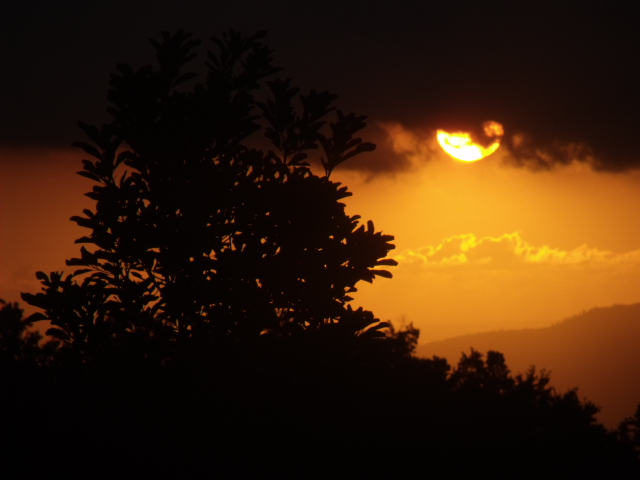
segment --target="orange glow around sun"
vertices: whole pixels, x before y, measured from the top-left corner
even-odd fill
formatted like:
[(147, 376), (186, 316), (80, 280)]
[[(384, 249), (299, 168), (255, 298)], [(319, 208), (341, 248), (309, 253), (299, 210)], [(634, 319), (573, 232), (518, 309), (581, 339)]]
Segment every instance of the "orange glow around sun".
[(504, 133), (503, 127), (500, 123), (492, 121), (488, 121), (483, 124), (483, 136), (487, 139), (492, 141), (486, 146), (476, 143), (473, 139), (471, 134), (466, 132), (448, 132), (441, 130), (437, 130), (437, 141), (445, 152), (456, 159), (468, 162), (473, 162), (484, 158), (493, 153), (499, 148), (501, 139)]

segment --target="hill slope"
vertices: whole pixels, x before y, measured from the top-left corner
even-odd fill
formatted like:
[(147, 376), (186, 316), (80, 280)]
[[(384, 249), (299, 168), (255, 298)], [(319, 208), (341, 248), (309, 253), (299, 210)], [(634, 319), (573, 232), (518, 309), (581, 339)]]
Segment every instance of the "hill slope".
[(532, 365), (551, 372), (551, 383), (560, 392), (577, 387), (580, 398), (586, 398), (603, 408), (597, 418), (609, 427), (616, 427), (623, 418), (633, 414), (640, 400), (640, 304), (632, 304), (593, 309), (546, 328), (534, 329), (499, 331), (468, 335), (421, 345), (417, 348), (417, 355), (423, 357), (440, 356), (448, 359), (450, 364), (455, 365), (463, 352), (468, 353), (471, 347), (485, 354), (489, 350), (496, 350), (504, 354), (507, 364), (514, 373), (524, 372)]

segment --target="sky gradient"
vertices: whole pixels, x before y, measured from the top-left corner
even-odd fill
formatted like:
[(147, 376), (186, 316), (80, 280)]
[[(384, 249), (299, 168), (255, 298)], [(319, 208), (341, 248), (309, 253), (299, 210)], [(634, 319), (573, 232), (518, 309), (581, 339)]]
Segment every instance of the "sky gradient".
[[(591, 307), (640, 302), (640, 218), (636, 210), (640, 196), (640, 154), (635, 143), (640, 108), (637, 7), (607, 6), (602, 2), (359, 2), (242, 1), (223, 6), (199, 0), (84, 3), (21, 1), (0, 18), (0, 69), (0, 88), (0, 299), (18, 300), (18, 292), (38, 290), (34, 271), (64, 269), (64, 260), (78, 254), (72, 241), (85, 233), (68, 219), (92, 203), (81, 194), (91, 189), (91, 182), (75, 175), (83, 155), (68, 146), (83, 137), (76, 125), (78, 118), (95, 124), (106, 120), (108, 79), (118, 61), (138, 66), (154, 61), (148, 38), (158, 38), (161, 30), (185, 29), (203, 40), (232, 28), (248, 33), (266, 29), (275, 60), (302, 90), (329, 90), (338, 95), (337, 107), (369, 116), (364, 138), (379, 147), (340, 166), (331, 177), (346, 184), (355, 195), (346, 202), (349, 212), (374, 221), (377, 229), (396, 237), (394, 279), (361, 286), (355, 300), (384, 320), (412, 322), (422, 330), (422, 342), (486, 330), (546, 326)], [(455, 161), (441, 151), (434, 140), (437, 128), (477, 131), (487, 119), (500, 122), (506, 130), (502, 145), (494, 155), (472, 164)]]

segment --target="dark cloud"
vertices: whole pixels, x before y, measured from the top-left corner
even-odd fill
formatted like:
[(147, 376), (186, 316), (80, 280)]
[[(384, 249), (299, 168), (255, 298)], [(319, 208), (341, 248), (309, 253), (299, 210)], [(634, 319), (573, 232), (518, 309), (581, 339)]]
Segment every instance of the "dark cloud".
[[(3, 74), (0, 80), (0, 145), (67, 145), (80, 137), (75, 120), (104, 121), (108, 77), (118, 61), (140, 65), (152, 61), (148, 37), (157, 37), (160, 31), (183, 28), (204, 39), (233, 27), (248, 33), (261, 29), (269, 31), (267, 42), (276, 49), (276, 60), (302, 88), (328, 89), (338, 94), (340, 108), (369, 115), (369, 122), (398, 122), (409, 128), (474, 128), (488, 120), (497, 120), (505, 126), (505, 145), (512, 150), (514, 164), (538, 169), (577, 160), (589, 163), (600, 170), (621, 171), (640, 166), (640, 155), (635, 145), (640, 107), (640, 31), (637, 27), (640, 9), (630, 4), (580, 1), (486, 1), (410, 2), (377, 0), (359, 1), (239, 1), (226, 4), (204, 0), (154, 0), (94, 2), (29, 0), (14, 3), (0, 18), (0, 64)], [(409, 165), (392, 159), (387, 165), (380, 150), (364, 168), (373, 171), (396, 171)]]

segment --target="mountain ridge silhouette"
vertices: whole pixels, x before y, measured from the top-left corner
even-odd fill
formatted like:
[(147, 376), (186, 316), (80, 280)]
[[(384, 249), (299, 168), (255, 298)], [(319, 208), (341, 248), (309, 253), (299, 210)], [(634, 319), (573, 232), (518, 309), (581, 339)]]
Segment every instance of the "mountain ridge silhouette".
[(551, 383), (559, 393), (577, 387), (580, 398), (586, 398), (602, 408), (597, 418), (608, 427), (615, 428), (625, 417), (633, 415), (640, 400), (640, 349), (637, 344), (640, 337), (640, 303), (628, 305), (615, 305), (595, 308), (567, 318), (548, 327), (534, 329), (504, 330), (471, 334), (419, 345), (416, 351), (416, 356), (429, 358), (435, 355), (446, 358), (450, 364), (455, 365), (463, 352), (468, 353), (473, 348), (483, 353), (493, 349), (503, 353), (507, 364), (513, 373), (524, 373), (534, 364), (537, 370), (550, 371)]

